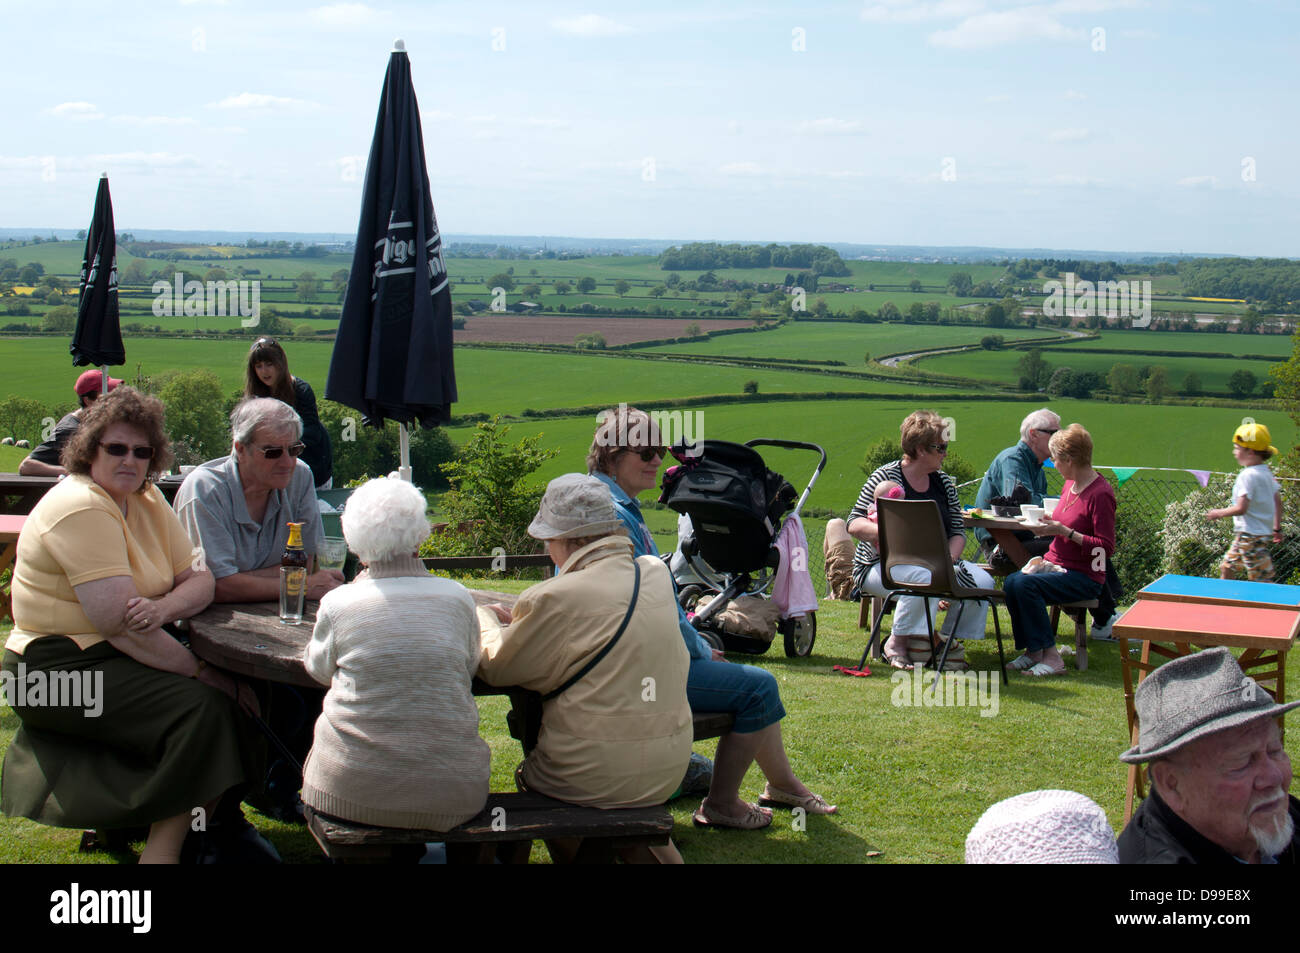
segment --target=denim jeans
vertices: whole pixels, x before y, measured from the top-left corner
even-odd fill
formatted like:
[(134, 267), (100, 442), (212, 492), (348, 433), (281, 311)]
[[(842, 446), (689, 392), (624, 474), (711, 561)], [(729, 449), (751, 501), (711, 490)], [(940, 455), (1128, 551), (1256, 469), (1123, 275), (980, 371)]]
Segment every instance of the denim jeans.
[(688, 702), (693, 712), (729, 712), (735, 715), (734, 731), (741, 733), (756, 732), (782, 719), (785, 715), (776, 680), (769, 672), (752, 666), (692, 658), (690, 662), (687, 686)]
[(1097, 598), (1103, 585), (1080, 572), (1069, 570), (1063, 573), (1048, 573), (1026, 574), (1018, 571), (1007, 577), (1003, 586), (1011, 619), (1016, 647), (1024, 651), (1038, 651), (1055, 645), (1056, 637), (1050, 626), (1047, 606)]

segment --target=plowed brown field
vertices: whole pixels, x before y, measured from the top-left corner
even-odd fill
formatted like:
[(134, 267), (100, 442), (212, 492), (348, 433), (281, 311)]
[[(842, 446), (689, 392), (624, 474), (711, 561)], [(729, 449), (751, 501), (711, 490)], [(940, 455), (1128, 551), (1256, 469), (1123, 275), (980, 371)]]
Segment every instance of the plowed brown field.
[(576, 336), (600, 333), (609, 345), (618, 345), (650, 340), (686, 337), (688, 324), (698, 324), (703, 331), (748, 327), (754, 322), (746, 319), (630, 318), (555, 316), (478, 315), (466, 318), (466, 329), (454, 331), (455, 343), (499, 342), (550, 344), (573, 344)]

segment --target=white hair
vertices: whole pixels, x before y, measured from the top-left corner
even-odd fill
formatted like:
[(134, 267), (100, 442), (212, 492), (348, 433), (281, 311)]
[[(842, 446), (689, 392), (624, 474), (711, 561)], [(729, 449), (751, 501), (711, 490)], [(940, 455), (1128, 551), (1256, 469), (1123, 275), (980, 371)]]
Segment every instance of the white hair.
[(230, 417), (233, 440), (242, 445), (249, 445), (259, 427), (275, 433), (294, 431), (294, 440), (300, 439), (303, 432), (302, 421), (295, 409), (275, 398), (250, 398), (238, 402)]
[(1027, 441), (1030, 433), (1035, 430), (1052, 429), (1059, 429), (1061, 420), (1058, 414), (1045, 407), (1034, 411), (1027, 415), (1022, 422), (1020, 429), (1021, 439)]
[(414, 554), (431, 530), (426, 515), (426, 500), (420, 489), (401, 479), (384, 477), (369, 481), (353, 492), (346, 502), (341, 520), (343, 532), (349, 547), (366, 564)]

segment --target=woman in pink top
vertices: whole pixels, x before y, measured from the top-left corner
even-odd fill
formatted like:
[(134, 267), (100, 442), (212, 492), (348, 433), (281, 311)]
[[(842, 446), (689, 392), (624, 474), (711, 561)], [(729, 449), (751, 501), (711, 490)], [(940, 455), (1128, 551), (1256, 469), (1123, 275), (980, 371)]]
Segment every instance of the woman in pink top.
[(1097, 598), (1105, 581), (1106, 560), (1114, 552), (1116, 497), (1109, 483), (1092, 468), (1093, 443), (1087, 431), (1076, 423), (1050, 437), (1049, 448), (1054, 465), (1065, 479), (1064, 490), (1051, 518), (1031, 528), (1035, 534), (1055, 536), (1044, 559), (1058, 568), (1054, 571), (1032, 573), (1016, 572), (1006, 578), (1004, 588), (1016, 644), (1024, 652), (1007, 666), (1037, 676), (1064, 674), (1064, 663), (1056, 647), (1055, 635), (1049, 624), (1047, 605)]

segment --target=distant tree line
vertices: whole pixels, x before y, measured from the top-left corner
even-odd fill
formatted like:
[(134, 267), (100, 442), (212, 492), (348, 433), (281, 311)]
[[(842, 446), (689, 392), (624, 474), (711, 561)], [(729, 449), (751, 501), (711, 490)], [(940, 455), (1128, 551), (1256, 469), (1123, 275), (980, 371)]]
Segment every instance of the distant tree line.
[(1181, 261), (1177, 268), (1184, 294), (1201, 297), (1236, 298), (1266, 303), (1265, 310), (1272, 312), (1295, 312), (1300, 299), (1300, 262), (1286, 259), (1271, 259), (1214, 258)]
[(669, 248), (659, 256), (660, 268), (667, 271), (685, 270), (709, 270), (721, 268), (756, 268), (779, 267), (809, 269), (814, 275), (847, 276), (851, 272), (838, 253), (827, 246), (800, 244), (786, 246), (778, 245), (698, 243), (691, 243), (678, 247)]

